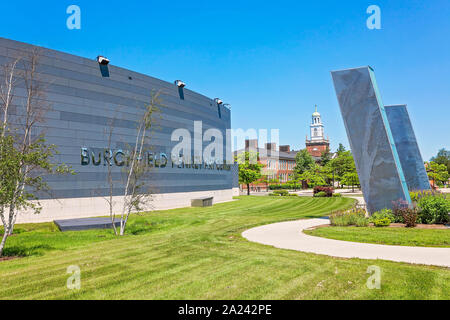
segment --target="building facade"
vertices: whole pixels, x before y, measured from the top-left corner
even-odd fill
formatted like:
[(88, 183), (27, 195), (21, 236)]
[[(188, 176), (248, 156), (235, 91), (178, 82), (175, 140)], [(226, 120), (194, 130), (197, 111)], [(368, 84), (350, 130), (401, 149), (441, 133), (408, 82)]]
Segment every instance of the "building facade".
[[(0, 67), (21, 56), (24, 62), (31, 51), (38, 52), (38, 79), (45, 89), (45, 98), (52, 109), (45, 114), (43, 123), (38, 126), (46, 132), (47, 143), (56, 145), (59, 152), (54, 161), (71, 166), (76, 175), (53, 175), (44, 177), (52, 191), (50, 195), (40, 194), (43, 210), (38, 216), (24, 212), (19, 215), (18, 222), (50, 221), (54, 219), (96, 216), (108, 214), (108, 207), (104, 197), (110, 194), (107, 179), (108, 166), (112, 167), (114, 204), (118, 211), (123, 201), (124, 185), (123, 174), (124, 156), (135, 140), (137, 124), (151, 98), (151, 92), (161, 92), (160, 114), (155, 119), (155, 128), (151, 135), (151, 151), (146, 154), (145, 160), (151, 168), (148, 180), (153, 196), (152, 209), (162, 209), (189, 206), (191, 199), (204, 196), (213, 196), (215, 202), (232, 200), (232, 186), (237, 183), (233, 176), (234, 170), (222, 160), (214, 162), (213, 166), (204, 164), (192, 165), (172, 161), (171, 150), (183, 139), (174, 134), (175, 129), (186, 129), (191, 135), (190, 145), (200, 144), (203, 149), (210, 143), (203, 134), (210, 129), (218, 131), (225, 137), (231, 123), (230, 110), (218, 101), (165, 81), (115, 66), (102, 64), (94, 58), (88, 59), (15, 41), (0, 38)], [(24, 111), (21, 106), (26, 94), (24, 86), (19, 83), (16, 89), (13, 112), (19, 115)], [(108, 128), (114, 118), (114, 128), (109, 145)], [(200, 127), (200, 137), (195, 136), (194, 126)], [(224, 143), (222, 154), (232, 153)], [(192, 154), (183, 154), (184, 159), (191, 158)], [(18, 63), (18, 69), (27, 64)]]

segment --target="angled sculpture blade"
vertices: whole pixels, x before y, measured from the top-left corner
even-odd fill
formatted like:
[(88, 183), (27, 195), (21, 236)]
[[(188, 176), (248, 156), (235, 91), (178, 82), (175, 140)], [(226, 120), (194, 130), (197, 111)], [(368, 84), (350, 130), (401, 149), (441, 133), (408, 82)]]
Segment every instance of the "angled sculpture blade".
[(409, 116), (406, 105), (393, 105), (391, 106), (385, 106), (385, 108), (388, 119), (403, 170), (409, 191), (416, 190), (427, 190), (431, 189), (427, 173), (424, 164)]
[(331, 72), (337, 96), (349, 141), (368, 211), (372, 213), (379, 210), (392, 207), (392, 202), (401, 199), (411, 203), (411, 201), (402, 168), (378, 88), (372, 68), (364, 67)]

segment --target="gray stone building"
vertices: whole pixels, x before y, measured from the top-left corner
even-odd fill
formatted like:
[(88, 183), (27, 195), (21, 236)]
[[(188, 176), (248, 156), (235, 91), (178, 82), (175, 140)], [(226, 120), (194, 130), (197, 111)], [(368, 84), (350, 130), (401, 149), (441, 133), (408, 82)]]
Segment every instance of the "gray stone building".
[[(126, 147), (133, 144), (138, 121), (150, 99), (152, 90), (161, 91), (162, 106), (160, 115), (156, 121), (156, 128), (151, 136), (152, 151), (147, 160), (152, 167), (149, 178), (153, 195), (152, 207), (156, 209), (162, 209), (189, 206), (192, 198), (203, 196), (213, 196), (215, 202), (232, 200), (233, 174), (234, 170), (222, 162), (212, 167), (201, 165), (193, 166), (177, 165), (172, 162), (171, 150), (179, 141), (172, 141), (172, 133), (177, 129), (187, 129), (192, 135), (192, 145), (194, 145), (194, 121), (201, 121), (201, 132), (217, 128), (225, 137), (231, 123), (230, 110), (218, 101), (187, 89), (182, 86), (108, 64), (104, 64), (94, 57), (89, 59), (6, 39), (0, 38), (0, 66), (35, 49), (39, 54), (38, 76), (45, 89), (45, 98), (52, 109), (45, 114), (45, 120), (40, 126), (45, 130), (48, 143), (55, 144), (60, 154), (53, 160), (72, 166), (77, 175), (51, 176), (44, 177), (52, 191), (51, 195), (41, 194), (43, 209), (40, 215), (21, 213), (17, 221), (47, 221), (55, 219), (104, 215), (108, 214), (107, 203), (103, 198), (108, 195), (107, 172), (108, 165), (112, 165), (115, 203), (119, 209), (123, 198), (123, 184), (121, 166)], [(20, 106), (25, 94), (25, 88), (19, 82), (16, 92), (14, 112), (18, 114), (23, 111)], [(108, 146), (108, 130), (111, 120), (115, 118), (111, 149), (111, 164), (105, 157), (105, 150)], [(223, 156), (231, 152), (224, 143)], [(203, 148), (211, 142), (200, 138)]]

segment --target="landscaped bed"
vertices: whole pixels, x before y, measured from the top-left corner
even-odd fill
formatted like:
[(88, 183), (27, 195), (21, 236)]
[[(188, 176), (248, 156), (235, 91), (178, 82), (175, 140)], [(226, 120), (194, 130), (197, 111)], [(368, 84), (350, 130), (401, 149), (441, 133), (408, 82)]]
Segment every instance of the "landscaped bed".
[(403, 224), (392, 224), (391, 226), (382, 228), (373, 226), (365, 227), (356, 227), (352, 226), (342, 227), (335, 226), (319, 227), (312, 230), (305, 230), (304, 232), (309, 235), (322, 237), (339, 240), (356, 242), (380, 244), (391, 245), (414, 246), (429, 247), (450, 247), (450, 229), (442, 225), (419, 225), (414, 228), (405, 228)]
[(356, 207), (348, 210), (339, 210), (329, 215), (331, 225), (321, 226), (312, 230), (305, 230), (306, 234), (339, 240), (391, 245), (443, 247), (450, 247), (450, 229), (447, 225), (450, 221), (449, 213), (450, 209), (450, 199), (447, 195), (432, 191), (418, 191), (410, 193), (413, 204), (402, 200), (394, 201), (392, 209), (383, 209), (368, 215), (365, 209)]

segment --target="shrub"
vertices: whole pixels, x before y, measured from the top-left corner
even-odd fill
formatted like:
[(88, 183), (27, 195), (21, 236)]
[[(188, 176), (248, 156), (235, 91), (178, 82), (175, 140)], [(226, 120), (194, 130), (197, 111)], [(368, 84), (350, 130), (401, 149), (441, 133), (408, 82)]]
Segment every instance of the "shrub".
[(289, 194), (290, 193), (286, 190), (275, 190), (269, 195), (276, 196), (288, 196)]
[(390, 223), (392, 223), (396, 222), (396, 219), (391, 209), (383, 209), (374, 213), (373, 213), (370, 219), (371, 222), (376, 223), (373, 221), (377, 220), (384, 219), (386, 218), (390, 220)]
[(325, 192), (321, 191), (321, 192), (316, 193), (312, 196), (317, 197), (327, 197), (327, 194)]
[(297, 195), (299, 194), (288, 194), (288, 196), (295, 197), (299, 196)]
[(402, 211), (404, 223), (405, 223), (407, 228), (411, 228), (416, 226), (416, 224), (418, 217), (418, 213), (416, 208), (407, 208)]
[(394, 216), (396, 224), (397, 223), (405, 223), (404, 219), (404, 215), (405, 211), (407, 214), (409, 209), (409, 204), (407, 201), (400, 199), (396, 201), (393, 201), (392, 204), (392, 212)]
[(326, 195), (326, 197), (332, 197), (333, 193), (334, 193), (334, 189), (332, 187), (320, 186), (315, 186), (313, 191), (314, 195), (320, 192), (324, 192)]
[(335, 193), (331, 196), (334, 197), (342, 197), (342, 194), (338, 193)]
[(425, 196), (419, 199), (417, 203), (419, 210), (419, 219), (421, 223), (430, 224), (443, 224), (449, 222), (450, 202), (450, 198), (448, 198), (443, 195), (436, 195), (432, 194), (432, 195)]
[(338, 226), (361, 225), (363, 224), (362, 219), (368, 220), (365, 217), (365, 211), (362, 209), (355, 208), (345, 211), (338, 211), (333, 213), (329, 216), (331, 224), (331, 225)]
[(391, 220), (387, 217), (382, 218), (374, 219), (373, 222), (376, 227), (382, 227), (389, 226), (391, 224)]
[[(284, 184), (272, 184), (267, 187), (271, 190), (285, 190), (294, 189), (294, 184), (288, 183)], [(296, 187), (296, 189), (301, 189), (301, 184), (297, 184)]]

